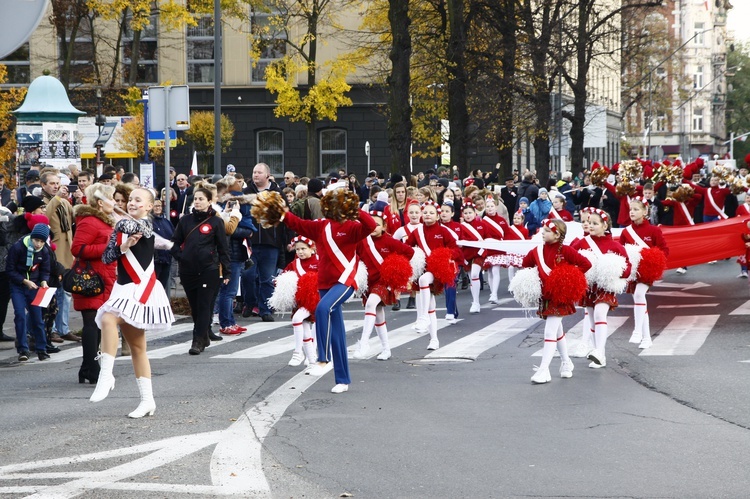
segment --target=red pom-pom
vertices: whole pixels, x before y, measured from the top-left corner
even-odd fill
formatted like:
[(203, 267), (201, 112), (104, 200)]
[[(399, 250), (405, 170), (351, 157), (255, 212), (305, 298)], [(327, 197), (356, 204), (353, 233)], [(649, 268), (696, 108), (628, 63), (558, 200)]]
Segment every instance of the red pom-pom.
[(380, 268), (380, 283), (394, 290), (405, 290), (410, 280), (412, 270), (410, 262), (403, 256), (396, 253), (385, 258)]
[(750, 153), (749, 153), (745, 156), (744, 160), (746, 164), (746, 165), (750, 166)]
[(301, 308), (303, 307), (311, 313), (314, 313), (320, 298), (318, 287), (318, 276), (317, 272), (308, 272), (299, 278), (295, 299), (297, 306)]
[[(580, 301), (584, 296), (587, 290), (587, 281), (582, 271), (578, 267), (565, 263), (555, 266), (544, 286), (550, 294), (549, 298), (554, 302), (559, 303), (575, 303)], [(543, 294), (547, 295), (547, 291)]]
[(656, 247), (651, 248), (644, 248), (641, 252), (641, 259), (637, 271), (639, 281), (647, 284), (651, 284), (661, 278), (666, 266), (666, 257), (662, 250)]
[(444, 285), (454, 283), (457, 272), (457, 267), (455, 263), (452, 259), (452, 251), (448, 248), (443, 247), (433, 250), (426, 260), (426, 271), (432, 273), (436, 281)]

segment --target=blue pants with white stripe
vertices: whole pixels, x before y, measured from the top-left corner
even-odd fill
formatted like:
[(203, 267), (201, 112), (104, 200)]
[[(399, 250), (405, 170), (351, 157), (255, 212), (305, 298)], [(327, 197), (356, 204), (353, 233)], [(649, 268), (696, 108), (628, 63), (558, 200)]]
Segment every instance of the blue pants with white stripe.
[(342, 306), (353, 293), (354, 289), (339, 283), (327, 290), (319, 290), (321, 298), (315, 311), (316, 325), (316, 332), (319, 362), (329, 362), (333, 359), (335, 380), (337, 384), (350, 384), (350, 378), (348, 366), (346, 338), (346, 332), (342, 310)]

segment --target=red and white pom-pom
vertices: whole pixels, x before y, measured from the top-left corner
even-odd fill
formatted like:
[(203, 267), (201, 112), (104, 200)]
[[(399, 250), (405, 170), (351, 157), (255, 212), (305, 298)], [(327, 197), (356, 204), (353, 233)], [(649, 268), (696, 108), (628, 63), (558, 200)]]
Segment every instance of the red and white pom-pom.
[(410, 281), (412, 269), (409, 260), (404, 256), (397, 254), (393, 254), (385, 258), (380, 268), (380, 282), (385, 286), (393, 290), (404, 290)]
[(587, 290), (588, 285), (585, 277), (582, 271), (576, 266), (565, 263), (556, 266), (550, 274), (545, 287), (549, 287), (552, 301), (558, 303), (577, 303), (583, 298)]
[(295, 295), (298, 287), (298, 276), (296, 272), (292, 271), (287, 271), (275, 278), (275, 289), (268, 301), (269, 307), (279, 313), (287, 313), (292, 311), (296, 305)]
[(627, 279), (629, 281), (635, 281), (637, 278), (637, 273), (639, 265), (641, 261), (641, 252), (643, 248), (641, 246), (633, 244), (625, 244), (624, 247), (628, 256), (628, 260), (630, 261), (631, 265), (631, 272)]
[(542, 296), (541, 280), (537, 268), (524, 268), (517, 271), (510, 283), (508, 289), (518, 303), (522, 306), (528, 308), (534, 308), (539, 306)]
[(368, 271), (364, 263), (360, 261), (357, 270), (355, 277), (355, 281), (358, 288), (355, 291), (355, 296), (360, 296), (364, 295), (367, 291), (368, 287)]
[(318, 289), (318, 272), (307, 272), (299, 278), (295, 296), (296, 302), (298, 307), (307, 309), (310, 313), (314, 313), (319, 301), (320, 297)]
[(623, 293), (627, 285), (627, 280), (621, 277), (627, 266), (627, 262), (625, 257), (614, 253), (606, 253), (597, 257), (594, 267), (594, 281), (597, 286), (603, 290), (617, 294)]
[(457, 274), (457, 267), (455, 263), (452, 259), (452, 251), (448, 248), (443, 247), (433, 250), (426, 260), (426, 271), (432, 273), (436, 282), (445, 285), (453, 285)]
[(414, 254), (411, 259), (410, 262), (412, 269), (411, 280), (415, 281), (424, 273), (426, 264), (426, 256), (424, 252), (421, 248), (415, 247), (414, 250)]
[(642, 250), (640, 264), (638, 270), (638, 277), (641, 282), (653, 284), (652, 283), (660, 279), (666, 267), (666, 257), (663, 251), (658, 248), (654, 247)]

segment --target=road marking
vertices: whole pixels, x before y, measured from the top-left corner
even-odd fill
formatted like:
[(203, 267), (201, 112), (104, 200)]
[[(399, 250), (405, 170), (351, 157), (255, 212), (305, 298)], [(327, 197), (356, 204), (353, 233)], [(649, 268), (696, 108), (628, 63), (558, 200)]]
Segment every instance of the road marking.
[[(418, 333), (414, 331), (411, 324), (388, 332), (389, 342), (389, 346), (392, 350), (407, 343), (420, 338), (428, 338), (427, 333)], [(382, 349), (378, 335), (373, 333), (369, 341), (369, 352), (365, 359), (371, 359), (379, 355)], [(452, 325), (443, 319), (437, 319), (437, 329), (438, 331), (446, 327)], [(357, 347), (356, 342), (348, 347), (348, 358), (357, 361), (352, 356)], [(464, 319), (456, 319), (457, 323)]]
[(706, 303), (702, 304), (697, 304), (667, 305), (660, 305), (656, 308), (661, 309), (672, 309), (693, 308), (716, 307), (720, 303)]
[(649, 295), (656, 296), (660, 296), (678, 298), (716, 298), (711, 295), (706, 295), (693, 293), (689, 293), (681, 291), (649, 291)]
[(424, 359), (445, 358), (459, 358), (475, 360), (485, 351), (496, 346), (529, 328), (541, 320), (536, 318), (504, 318), (482, 329), (448, 344), (426, 355)]
[[(216, 355), (211, 357), (213, 359), (257, 359), (270, 357), (284, 353), (293, 351), (295, 346), (295, 340), (291, 330), (290, 334), (280, 339), (268, 342), (229, 354)], [(347, 332), (362, 327), (363, 321), (345, 321), (345, 327)]]
[(646, 356), (694, 355), (703, 344), (721, 315), (699, 315), (697, 316), (676, 316), (653, 340), (653, 345), (648, 349), (643, 350), (639, 355)]
[(750, 300), (748, 300), (729, 314), (730, 315), (750, 315)]
[(692, 284), (670, 283), (665, 282), (661, 281), (656, 281), (652, 287), (659, 287), (676, 289), (680, 289), (684, 291), (702, 288), (705, 287), (710, 287), (711, 285), (706, 283), (698, 282)]
[[(566, 332), (568, 350), (571, 351), (576, 348), (581, 341), (582, 337), (582, 332), (583, 320), (581, 320)], [(629, 317), (625, 316), (607, 316), (608, 327), (608, 337), (615, 333), (619, 328), (623, 326)], [(540, 348), (532, 354), (532, 357), (541, 357), (543, 349)], [(555, 356), (557, 357), (559, 354), (556, 349)]]

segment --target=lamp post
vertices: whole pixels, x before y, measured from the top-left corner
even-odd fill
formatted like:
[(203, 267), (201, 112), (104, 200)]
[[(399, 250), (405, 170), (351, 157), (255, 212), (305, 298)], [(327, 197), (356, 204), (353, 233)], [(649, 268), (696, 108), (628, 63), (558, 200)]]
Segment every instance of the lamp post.
[[(106, 123), (106, 118), (102, 115), (101, 108), (102, 92), (101, 88), (96, 88), (97, 110), (97, 115), (95, 120), (95, 124), (98, 128), (98, 134), (101, 136), (102, 128)], [(97, 168), (101, 161), (101, 145), (97, 143), (96, 148), (96, 158)]]

